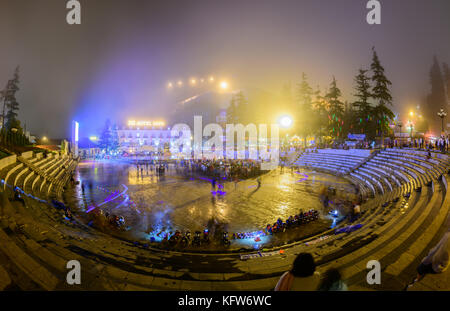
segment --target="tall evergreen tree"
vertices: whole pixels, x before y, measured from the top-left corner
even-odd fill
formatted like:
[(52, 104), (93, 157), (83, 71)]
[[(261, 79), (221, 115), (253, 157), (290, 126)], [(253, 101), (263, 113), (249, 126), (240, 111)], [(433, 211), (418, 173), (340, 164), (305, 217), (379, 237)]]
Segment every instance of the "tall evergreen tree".
[(329, 91), (325, 96), (329, 106), (328, 117), (329, 121), (328, 124), (328, 128), (330, 136), (337, 138), (342, 138), (342, 132), (343, 128), (342, 127), (344, 123), (343, 117), (344, 113), (344, 103), (340, 100), (341, 94), (342, 96), (341, 90), (337, 87), (337, 83), (335, 78), (333, 75), (333, 79), (330, 85)]
[(395, 116), (388, 106), (392, 106), (392, 96), (389, 88), (392, 84), (385, 75), (385, 71), (383, 66), (382, 66), (374, 47), (373, 50), (373, 57), (371, 67), (372, 73), (372, 77), (371, 79), (374, 84), (371, 97), (373, 98), (376, 104), (373, 110), (375, 118), (377, 128), (382, 138), (382, 144), (384, 144), (384, 135), (388, 133), (390, 129), (388, 124), (393, 120)]
[(112, 151), (116, 151), (118, 150), (120, 146), (119, 139), (118, 128), (117, 124), (114, 124), (112, 127), (111, 140), (111, 144), (110, 146)]
[(295, 116), (297, 127), (297, 131), (301, 134), (304, 139), (305, 145), (306, 147), (306, 142), (309, 135), (313, 134), (313, 129), (312, 106), (312, 101), (313, 91), (311, 87), (308, 82), (306, 74), (302, 72), (302, 78), (301, 82), (297, 86), (297, 98), (298, 108)]
[(312, 107), (314, 115), (313, 122), (314, 122), (313, 129), (315, 135), (320, 137), (322, 139), (320, 140), (323, 144), (323, 138), (326, 134), (326, 125), (328, 121), (327, 114), (327, 103), (325, 99), (321, 94), (320, 88), (318, 86), (314, 94), (314, 98), (312, 103)]
[(101, 133), (99, 143), (99, 147), (103, 149), (105, 149), (106, 153), (109, 153), (117, 150), (119, 146), (119, 139), (118, 135), (117, 126), (113, 125), (109, 119), (107, 119), (105, 123), (105, 125)]
[(1, 97), (3, 102), (2, 123), (2, 128), (9, 131), (12, 128), (19, 126), (18, 130), (20, 130), (20, 124), (17, 119), (19, 107), (19, 103), (18, 103), (16, 98), (16, 94), (19, 89), (18, 85), (19, 83), (19, 67), (17, 67), (14, 73), (13, 79), (9, 80), (6, 87), (2, 92)]
[(239, 91), (235, 96), (235, 101), (237, 113), (237, 122), (244, 124), (248, 123), (251, 119), (250, 110), (249, 112), (248, 102), (242, 91)]
[(359, 133), (364, 133), (370, 136), (369, 132), (370, 126), (370, 119), (372, 112), (372, 108), (369, 99), (371, 97), (370, 88), (370, 79), (367, 74), (368, 70), (359, 69), (359, 73), (354, 80), (356, 84), (355, 87), (356, 93), (353, 95), (358, 99), (352, 103), (353, 107), (354, 114), (354, 118), (352, 120), (353, 125), (353, 129)]
[(447, 102), (445, 88), (444, 79), (439, 62), (436, 56), (434, 56), (432, 65), (429, 73), (431, 88), (431, 92), (428, 96), (427, 100), (427, 104), (424, 108), (424, 113), (426, 117), (429, 121), (429, 124), (432, 130), (438, 134), (441, 130), (441, 126), (440, 121), (437, 117), (437, 113)]
[(355, 114), (354, 108), (352, 104), (346, 101), (344, 104), (344, 114), (342, 118), (344, 120), (344, 124), (342, 126), (342, 137), (346, 137), (349, 134), (353, 134), (354, 132), (355, 123), (354, 121), (356, 113)]
[(447, 96), (447, 102), (450, 106), (450, 68), (448, 64), (447, 63), (443, 63), (443, 71), (445, 83), (446, 92)]
[(236, 124), (238, 119), (237, 109), (236, 104), (235, 96), (233, 94), (232, 96), (229, 107), (227, 109), (227, 123), (230, 124)]

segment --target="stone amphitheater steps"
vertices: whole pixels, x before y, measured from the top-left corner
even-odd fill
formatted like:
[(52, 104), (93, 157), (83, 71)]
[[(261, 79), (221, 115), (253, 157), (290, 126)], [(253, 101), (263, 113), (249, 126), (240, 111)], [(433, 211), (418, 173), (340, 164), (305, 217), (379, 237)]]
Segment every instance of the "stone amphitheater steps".
[(395, 164), (404, 166), (408, 170), (409, 170), (414, 173), (414, 174), (417, 178), (419, 180), (424, 184), (432, 180), (432, 177), (428, 175), (427, 171), (422, 167), (414, 163), (405, 161), (395, 160), (397, 159), (392, 159), (392, 157), (381, 154), (381, 155), (377, 156), (376, 159), (389, 162)]
[[(432, 218), (439, 209), (441, 205), (443, 197), (442, 192), (435, 191), (429, 203), (425, 205), (425, 208), (419, 209), (413, 213), (410, 213), (396, 224), (397, 228), (393, 228), (373, 242), (348, 256), (343, 257), (320, 268), (323, 269), (332, 266), (340, 268), (345, 279), (351, 284), (366, 280), (362, 276), (367, 272), (366, 267), (367, 262), (372, 259), (376, 259), (381, 263), (382, 271), (384, 271), (386, 266), (402, 254), (404, 249), (414, 241), (406, 239), (413, 232), (419, 235), (422, 231), (421, 225), (423, 224), (424, 220)], [(382, 233), (381, 229), (377, 229), (374, 233)], [(422, 218), (418, 217), (422, 214), (426, 216)]]
[[(360, 218), (358, 219), (358, 223), (362, 223), (366, 226), (376, 218), (371, 215), (377, 215), (387, 208), (390, 208), (391, 203), (386, 206), (382, 206), (387, 202), (389, 202), (400, 195), (401, 191), (400, 189), (396, 189), (394, 192), (386, 196), (386, 198), (379, 196), (369, 202), (361, 207), (362, 214)], [(339, 239), (343, 236), (337, 235), (332, 236), (332, 237), (321, 242), (316, 243), (314, 246), (315, 249), (319, 249), (330, 243), (337, 239)], [(333, 234), (338, 227), (327, 231), (321, 234), (311, 238), (306, 239), (302, 242), (305, 242), (311, 241), (327, 234)], [(345, 222), (339, 227), (343, 227), (349, 225), (349, 222)]]
[(386, 155), (388, 155), (397, 159), (403, 159), (417, 164), (423, 167), (424, 167), (431, 172), (434, 178), (437, 178), (440, 174), (444, 173), (444, 171), (440, 163), (438, 161), (438, 164), (434, 166), (429, 163), (419, 156), (412, 156), (408, 154), (401, 154), (394, 152), (383, 151), (381, 154)]
[(7, 172), (4, 178), (5, 183), (5, 187), (7, 183), (11, 183), (10, 180), (14, 180), (13, 177), (23, 168), (23, 164), (20, 163), (20, 164), (13, 165), (15, 166)]
[(350, 173), (350, 176), (360, 181), (357, 183), (361, 183), (365, 185), (369, 190), (370, 195), (371, 197), (375, 197), (377, 193), (376, 189), (375, 191), (375, 186), (369, 181), (371, 180), (366, 177), (361, 175), (356, 172)]
[(384, 167), (389, 170), (394, 171), (392, 172), (397, 172), (407, 184), (412, 183), (411, 186), (414, 188), (418, 187), (417, 180), (417, 176), (409, 170), (405, 170), (404, 167), (388, 162), (379, 160), (378, 160), (374, 158), (374, 159), (371, 160), (371, 162)]
[(405, 251), (404, 259), (401, 257), (398, 261), (391, 264), (385, 272), (392, 273), (392, 274), (398, 276), (403, 272), (405, 266), (412, 263), (411, 258), (420, 258), (419, 254), (424, 252), (423, 245), (431, 245), (432, 238), (436, 237), (440, 227), (444, 227), (446, 225), (445, 221), (449, 215), (450, 207), (450, 194), (441, 182), (440, 187), (440, 191), (445, 193), (442, 204), (440, 204), (440, 208), (436, 210), (435, 214), (431, 215), (428, 220), (428, 224), (425, 227), (424, 233), (417, 238), (416, 243), (408, 247)]
[[(394, 222), (396, 218), (400, 214), (400, 210), (407, 202), (411, 202), (411, 205), (415, 206), (418, 204), (419, 196), (413, 196), (407, 201), (404, 199), (383, 209), (376, 214), (375, 214), (366, 222), (357, 222), (363, 224), (363, 227), (357, 231), (349, 234), (341, 234), (339, 239), (335, 239), (335, 243), (328, 245), (338, 249), (340, 254), (344, 251), (348, 253), (350, 248), (359, 248), (359, 245), (367, 243), (372, 239), (372, 233), (375, 229), (383, 226), (388, 223)], [(336, 253), (331, 252), (329, 248), (326, 248), (314, 253), (321, 257), (323, 262), (329, 261), (333, 257), (337, 257)]]
[[(63, 241), (58, 241), (50, 244), (53, 251), (56, 248), (60, 248), (59, 252), (62, 253), (68, 254), (67, 250), (60, 247), (60, 245), (64, 245)], [(57, 263), (59, 259), (55, 258), (50, 259), (49, 257), (50, 255), (46, 252), (42, 253), (43, 258), (39, 258), (44, 262), (52, 262)], [(165, 275), (170, 275), (173, 277), (178, 277), (176, 276), (185, 273), (160, 270), (159, 269), (159, 274)], [(80, 259), (80, 257), (73, 253), (69, 252), (69, 256), (65, 259), (72, 258), (72, 259), (76, 258)], [(77, 241), (71, 240), (70, 243), (71, 247), (73, 248), (77, 247)], [(147, 269), (149, 268), (144, 266), (138, 268), (135, 264), (133, 269), (139, 269), (142, 274), (143, 269)], [(98, 252), (98, 242), (94, 243), (89, 247), (92, 247)], [(84, 248), (86, 253), (86, 244), (84, 241), (80, 246)], [(49, 239), (48, 234), (50, 233), (46, 233), (46, 240), (48, 244)], [(118, 248), (115, 244), (113, 247), (109, 247), (110, 250)], [(61, 263), (64, 261), (59, 260), (60, 266), (59, 270), (64, 270), (61, 267)], [(134, 260), (129, 262), (129, 266), (132, 267), (132, 263), (135, 261), (135, 257)], [(153, 271), (155, 273), (155, 269), (151, 269), (147, 272)], [(121, 257), (125, 255), (122, 250)], [(114, 256), (109, 259), (118, 258)], [(120, 263), (123, 265), (123, 262)], [(102, 241), (103, 243), (106, 241)]]
[(374, 171), (381, 175), (382, 176), (390, 182), (392, 188), (397, 187), (401, 187), (402, 183), (402, 181), (398, 179), (395, 175), (389, 175), (387, 171), (383, 170), (378, 167), (372, 165), (368, 163), (367, 163), (362, 166), (362, 168), (363, 168)]
[(358, 170), (364, 171), (365, 173), (370, 174), (374, 178), (380, 180), (382, 185), (384, 189), (383, 193), (386, 193), (393, 190), (393, 187), (397, 186), (396, 184), (391, 182), (385, 174), (376, 170), (371, 170), (364, 166), (361, 166)]
[[(293, 259), (301, 248), (293, 246), (286, 250), (286, 255), (259, 258), (247, 261), (239, 261), (236, 254), (222, 255), (186, 254), (143, 249), (136, 247), (131, 243), (102, 234), (89, 228), (82, 240), (77, 238), (80, 234), (79, 229), (61, 222), (61, 217), (50, 206), (43, 206), (35, 209), (29, 219), (36, 224), (41, 223), (43, 229), (53, 224), (54, 228), (43, 236), (26, 228), (24, 234), (14, 238), (14, 242), (35, 262), (42, 265), (46, 271), (60, 280), (65, 276), (65, 269), (60, 267), (70, 258), (79, 259), (83, 267), (88, 266), (87, 282), (83, 288), (96, 289), (118, 289), (131, 290), (166, 289), (189, 290), (197, 289), (266, 290), (274, 287), (281, 273), (289, 268)], [(364, 237), (371, 230), (379, 235), (372, 242), (335, 261), (326, 262), (318, 269), (322, 270), (332, 264), (338, 263), (353, 286), (359, 276), (350, 270), (360, 263), (344, 260), (350, 256), (364, 264), (360, 271), (365, 271), (365, 264), (368, 254), (384, 255), (381, 262), (391, 263), (395, 272), (405, 264), (405, 259), (397, 260), (398, 250), (390, 251), (385, 249), (395, 245), (395, 235), (404, 234), (409, 230), (412, 236), (419, 235), (424, 224), (429, 231), (428, 238), (433, 236), (432, 226), (440, 221), (432, 219), (442, 218), (446, 210), (438, 208), (449, 200), (443, 202), (444, 195), (440, 185), (436, 186), (430, 204), (426, 204), (428, 194), (433, 188), (423, 187), (421, 193), (412, 192), (411, 184), (405, 184), (400, 188), (395, 188), (393, 192), (369, 201), (366, 207), (366, 211), (360, 219), (366, 226), (337, 240), (335, 246), (340, 246)], [(234, 265), (238, 273), (201, 273), (184, 269), (188, 264), (172, 265), (172, 270), (160, 269), (172, 263), (173, 256), (178, 256), (177, 260), (211, 261), (214, 256), (221, 262)], [(402, 201), (383, 207), (382, 203), (393, 199), (411, 191), (409, 201), (412, 206), (403, 214), (397, 212)], [(420, 252), (411, 245), (411, 238), (406, 238), (399, 247), (411, 247), (410, 252)], [(73, 289), (60, 282), (55, 287), (59, 289)], [(383, 239), (387, 235), (388, 244), (372, 244)], [(20, 214), (29, 213), (28, 209), (19, 209)], [(269, 267), (276, 264), (277, 268), (271, 273)], [(378, 220), (387, 221), (383, 224), (376, 224)], [(61, 223), (55, 224), (58, 218)], [(103, 245), (103, 249), (99, 249), (99, 245)], [(32, 183), (32, 176), (28, 183)]]
[[(410, 199), (400, 201), (389, 209), (380, 214), (375, 216), (359, 230), (351, 234), (344, 235), (342, 239), (338, 240), (334, 246), (340, 249), (341, 254), (344, 252), (349, 253), (349, 248), (362, 248), (357, 246), (361, 244), (365, 244), (374, 240), (383, 234), (387, 233), (398, 223), (405, 215), (401, 213), (401, 210), (407, 203), (409, 207), (406, 212), (410, 213), (418, 209), (426, 203), (427, 195), (424, 194), (420, 196), (416, 195), (412, 195)], [(321, 262), (328, 262), (333, 257), (337, 258), (343, 256), (336, 256), (336, 254), (332, 254), (327, 250), (321, 254)], [(380, 234), (374, 234), (374, 232), (380, 232)]]
[(379, 194), (384, 194), (387, 186), (385, 188), (383, 184), (383, 183), (379, 181), (379, 177), (375, 174), (361, 167), (354, 173), (357, 173), (367, 178), (373, 182), (375, 184)]
[[(339, 247), (341, 244), (350, 243), (347, 241), (359, 236), (363, 237), (368, 234), (366, 232), (372, 230), (370, 221), (369, 224), (358, 230), (352, 233), (347, 234), (346, 236), (342, 234), (333, 238), (332, 240), (326, 240), (312, 247), (302, 246), (290, 249), (285, 251), (291, 259), (287, 262), (292, 262), (297, 254), (304, 251), (312, 253), (316, 256), (318, 264), (325, 264), (331, 261), (336, 257), (340, 257), (351, 252), (354, 252), (360, 248), (364, 247), (364, 243), (359, 243), (352, 248), (352, 246), (344, 250)], [(262, 266), (272, 260), (272, 258), (258, 258), (254, 260), (255, 265)], [(271, 273), (275, 274), (276, 273), (281, 274), (283, 269), (287, 269), (287, 265), (283, 267), (279, 267), (275, 270), (271, 270)], [(268, 269), (266, 268), (261, 272), (267, 273)], [(338, 242), (337, 246), (332, 244)], [(328, 248), (324, 248), (325, 245), (329, 246)]]

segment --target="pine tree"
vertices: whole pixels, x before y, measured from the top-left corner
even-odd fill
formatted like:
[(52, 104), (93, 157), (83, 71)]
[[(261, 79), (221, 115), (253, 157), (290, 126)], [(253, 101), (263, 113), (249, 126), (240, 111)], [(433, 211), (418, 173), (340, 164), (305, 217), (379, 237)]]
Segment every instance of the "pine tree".
[(314, 99), (312, 103), (312, 107), (314, 115), (314, 121), (313, 130), (315, 135), (321, 137), (321, 141), (323, 144), (323, 137), (326, 133), (325, 128), (325, 124), (327, 124), (327, 103), (325, 99), (321, 94), (319, 86), (314, 93)]
[(237, 110), (235, 96), (233, 95), (229, 106), (227, 109), (227, 123), (230, 124), (234, 124), (238, 123), (237, 121), (238, 117), (237, 114)]
[(99, 144), (100, 148), (105, 149), (105, 150), (107, 154), (112, 151), (114, 147), (112, 143), (113, 139), (112, 127), (111, 122), (108, 118), (105, 123), (105, 125), (100, 136), (100, 139)]
[(373, 50), (373, 57), (371, 67), (372, 73), (372, 77), (371, 79), (374, 84), (371, 97), (373, 98), (376, 104), (375, 108), (373, 110), (377, 129), (382, 138), (381, 144), (384, 144), (384, 136), (389, 130), (389, 123), (393, 120), (395, 116), (393, 112), (388, 108), (388, 105), (392, 105), (392, 96), (389, 87), (393, 84), (386, 77), (384, 72), (384, 68), (381, 64), (377, 54), (374, 47)]
[(369, 102), (369, 98), (371, 97), (370, 88), (370, 79), (367, 74), (368, 70), (359, 69), (359, 73), (354, 79), (356, 84), (355, 87), (356, 93), (353, 95), (358, 99), (352, 103), (354, 113), (354, 117), (352, 121), (353, 125), (353, 129), (359, 133), (364, 133), (367, 135), (372, 136), (369, 134), (370, 124), (370, 119), (372, 112), (372, 108)]
[(344, 103), (340, 100), (341, 94), (341, 90), (337, 87), (337, 83), (335, 78), (333, 75), (333, 80), (331, 83), (330, 88), (328, 92), (325, 96), (329, 106), (328, 116), (329, 122), (328, 128), (330, 136), (337, 138), (342, 138), (342, 127), (344, 123), (343, 117), (344, 113)]
[[(2, 115), (3, 117), (2, 125), (2, 129), (9, 131), (11, 129), (18, 125), (17, 118), (18, 115), (17, 112), (19, 109), (19, 104), (16, 98), (16, 94), (19, 89), (18, 85), (19, 83), (19, 67), (17, 67), (15, 71), (13, 79), (9, 80), (5, 89), (1, 92), (2, 94), (1, 98), (3, 101), (3, 111)], [(19, 127), (18, 130), (22, 130)]]
[(245, 124), (250, 120), (250, 115), (248, 107), (248, 102), (244, 95), (242, 91), (240, 91), (235, 95), (236, 115), (236, 123), (240, 123)]
[(120, 146), (119, 139), (118, 128), (117, 124), (116, 124), (112, 126), (111, 140), (111, 144), (110, 145), (111, 151), (116, 151), (118, 150)]
[(313, 124), (312, 113), (312, 101), (313, 91), (308, 82), (306, 74), (302, 72), (302, 81), (297, 86), (297, 97), (298, 109), (295, 117), (297, 125), (297, 130), (301, 135), (304, 139), (305, 145), (306, 146), (307, 137), (313, 133)]
[(342, 129), (342, 137), (346, 137), (348, 134), (353, 133), (354, 128), (355, 124), (354, 125), (355, 112), (352, 104), (346, 101), (344, 104), (343, 124)]
[(443, 63), (443, 71), (445, 83), (447, 99), (447, 102), (450, 106), (450, 68), (448, 64), (447, 63)]

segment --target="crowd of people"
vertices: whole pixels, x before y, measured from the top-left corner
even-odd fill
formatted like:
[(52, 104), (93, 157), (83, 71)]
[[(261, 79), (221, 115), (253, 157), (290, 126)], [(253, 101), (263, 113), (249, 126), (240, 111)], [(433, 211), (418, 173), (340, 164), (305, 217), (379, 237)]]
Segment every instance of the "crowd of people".
[(428, 141), (421, 137), (413, 139), (406, 143), (402, 143), (398, 140), (391, 141), (388, 145), (389, 147), (394, 148), (394, 147), (399, 148), (404, 147), (420, 149), (429, 150), (434, 150), (442, 152), (442, 153), (449, 152), (450, 146), (450, 137), (448, 134), (447, 136), (441, 135), (440, 137), (433, 141), (430, 140)]
[(265, 229), (265, 233), (272, 234), (280, 232), (284, 232), (290, 228), (297, 227), (302, 224), (306, 224), (319, 218), (319, 214), (317, 210), (312, 209), (306, 212), (300, 211), (300, 213), (292, 216), (292, 214), (284, 223), (280, 218), (272, 225), (268, 224)]
[(144, 168), (147, 173), (150, 172), (148, 171), (154, 169), (156, 174), (159, 176), (163, 176), (165, 173), (169, 168), (169, 163), (168, 161), (156, 160), (151, 159), (149, 160), (140, 160), (135, 162), (136, 167), (137, 175), (141, 174), (142, 177), (144, 174)]
[(230, 181), (257, 177), (262, 174), (261, 165), (259, 161), (249, 160), (223, 159), (218, 160), (214, 159), (200, 159), (198, 160), (181, 160), (176, 162), (176, 168), (178, 173), (184, 173), (188, 172), (201, 174), (206, 176), (225, 179)]
[[(284, 223), (280, 217), (273, 225), (268, 224), (264, 229), (258, 231), (244, 232), (236, 232), (231, 234), (231, 240), (250, 239), (254, 239), (255, 243), (261, 241), (261, 237), (275, 234), (280, 232), (284, 232), (288, 229), (300, 226), (300, 225), (309, 223), (319, 218), (319, 213), (315, 210), (310, 210), (305, 212), (301, 211), (299, 214), (290, 216)], [(179, 245), (185, 247), (189, 245), (197, 246), (209, 244), (212, 239), (210, 236), (210, 231), (207, 227), (202, 231), (195, 231), (193, 238), (190, 230), (183, 232), (178, 230), (172, 231), (168, 231), (165, 227), (156, 232), (149, 232), (151, 242), (155, 242), (160, 239), (163, 244), (172, 246)], [(219, 236), (222, 244), (226, 246), (231, 244), (228, 231), (222, 230)]]

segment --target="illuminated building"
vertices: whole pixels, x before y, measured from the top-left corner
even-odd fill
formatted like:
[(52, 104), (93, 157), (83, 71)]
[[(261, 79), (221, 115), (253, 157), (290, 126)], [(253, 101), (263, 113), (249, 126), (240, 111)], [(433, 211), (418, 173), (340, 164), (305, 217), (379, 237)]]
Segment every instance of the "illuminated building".
[(169, 127), (167, 127), (164, 121), (147, 121), (129, 120), (126, 126), (118, 127), (119, 147), (120, 150), (129, 154), (146, 154), (158, 152), (163, 152), (169, 150), (170, 146), (171, 132)]

